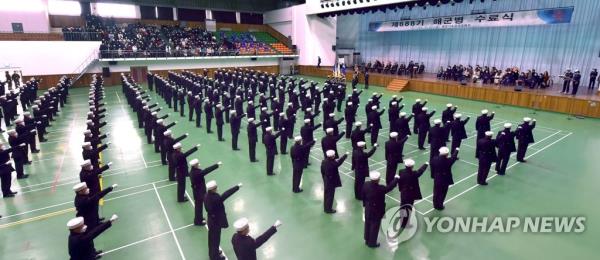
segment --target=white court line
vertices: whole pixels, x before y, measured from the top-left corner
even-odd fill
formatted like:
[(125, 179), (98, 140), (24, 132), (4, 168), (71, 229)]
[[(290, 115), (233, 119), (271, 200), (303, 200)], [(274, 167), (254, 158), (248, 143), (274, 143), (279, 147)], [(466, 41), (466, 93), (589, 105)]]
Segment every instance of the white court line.
[[(105, 255), (122, 249), (139, 244), (165, 235), (173, 232), (171, 231), (165, 231), (167, 232), (160, 233), (144, 239), (128, 244), (119, 247), (106, 251), (105, 251), (101, 254), (100, 255), (104, 256)], [(183, 226), (173, 230), (174, 232), (191, 227), (194, 224), (190, 224)]]
[[(478, 174), (478, 171), (475, 171), (475, 172), (461, 179), (450, 186), (450, 188)], [(538, 144), (551, 137), (561, 132), (559, 131), (543, 139), (538, 142), (535, 143), (531, 146)], [(507, 167), (507, 170), (513, 166), (520, 163), (521, 162), (516, 162), (511, 165)], [(529, 156), (527, 156), (527, 158), (531, 157), (531, 156), (536, 154), (542, 150), (539, 150)], [(424, 198), (428, 198), (427, 199), (432, 197), (433, 195), (433, 193), (428, 196)], [(512, 158), (517, 154), (515, 153), (511, 155), (511, 159)], [(418, 201), (414, 204), (416, 205), (422, 201), (421, 199), (421, 201)], [(491, 165), (493, 166), (496, 164), (495, 163)], [(494, 176), (497, 175), (496, 173)]]
[[(545, 146), (539, 150), (528, 156), (523, 159), (527, 159), (546, 149), (551, 146), (567, 137), (571, 135), (573, 133), (570, 133), (549, 144)], [(468, 192), (479, 186), (479, 184), (476, 184), (462, 192), (450, 198), (443, 203), (446, 204), (451, 201)], [(499, 175), (497, 174), (493, 174), (493, 175), (487, 178), (486, 181), (489, 181)], [(513, 167), (518, 164), (520, 164), (520, 162), (516, 162), (511, 165), (507, 167), (507, 170)], [(427, 214), (434, 210), (434, 208), (430, 209), (424, 213)]]
[(153, 183), (154, 190), (156, 194), (167, 222), (170, 229), (170, 233), (172, 234), (176, 244), (181, 257), (184, 260), (186, 259), (184, 254), (182, 250), (177, 237), (174, 230), (169, 218), (167, 212), (161, 199), (155, 184)]

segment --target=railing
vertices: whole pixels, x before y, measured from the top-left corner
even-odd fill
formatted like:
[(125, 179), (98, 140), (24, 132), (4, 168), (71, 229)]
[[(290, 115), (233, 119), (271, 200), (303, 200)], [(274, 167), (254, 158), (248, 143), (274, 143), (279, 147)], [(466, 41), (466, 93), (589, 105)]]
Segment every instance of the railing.
[(97, 32), (63, 32), (63, 36), (65, 41), (101, 41), (102, 39), (101, 34)]
[(78, 75), (73, 79), (72, 84), (74, 85), (76, 81), (80, 79), (84, 74), (87, 70), (88, 67), (97, 59), (98, 59), (98, 50), (93, 50), (86, 58), (75, 70), (73, 74)]
[(165, 58), (198, 57), (208, 57), (231, 56), (259, 56), (278, 55), (282, 55), (279, 53), (270, 54), (264, 53), (265, 54), (257, 53), (245, 54), (241, 54), (236, 50), (224, 50), (210, 53), (198, 51), (188, 50), (170, 51), (172, 52), (160, 51), (124, 51), (104, 50), (100, 52), (100, 58), (103, 59), (131, 58)]

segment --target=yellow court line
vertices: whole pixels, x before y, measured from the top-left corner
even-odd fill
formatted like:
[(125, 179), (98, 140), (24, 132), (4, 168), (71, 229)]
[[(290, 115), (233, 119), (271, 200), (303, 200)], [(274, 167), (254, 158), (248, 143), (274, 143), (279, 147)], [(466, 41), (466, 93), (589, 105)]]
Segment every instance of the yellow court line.
[(17, 221), (1, 225), (0, 224), (0, 229), (8, 228), (11, 227), (28, 223), (49, 218), (67, 213), (75, 211), (75, 208), (70, 208), (62, 210), (53, 212), (38, 216)]

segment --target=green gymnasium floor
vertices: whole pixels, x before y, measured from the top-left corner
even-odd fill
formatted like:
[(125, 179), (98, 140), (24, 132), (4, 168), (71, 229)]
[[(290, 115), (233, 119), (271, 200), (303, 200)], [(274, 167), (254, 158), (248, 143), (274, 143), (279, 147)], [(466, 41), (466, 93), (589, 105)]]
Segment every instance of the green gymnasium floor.
[[(226, 143), (217, 142), (216, 134), (207, 135), (205, 129), (196, 129), (192, 123), (172, 112), (167, 122), (180, 121), (173, 129), (176, 136), (189, 131), (190, 135), (184, 142), (184, 148), (200, 142), (200, 150), (189, 159), (198, 158), (204, 166), (223, 161), (223, 166), (206, 178), (217, 180), (221, 191), (240, 182), (245, 185), (225, 203), (230, 223), (243, 216), (251, 220), (252, 235), (262, 232), (278, 218), (284, 223), (277, 234), (258, 250), (259, 258), (266, 259), (537, 259), (593, 259), (600, 239), (600, 210), (597, 206), (600, 162), (598, 156), (600, 119), (568, 119), (567, 115), (543, 112), (532, 114), (532, 110), (411, 92), (402, 93), (408, 110), (416, 98), (429, 99), (429, 107), (438, 111), (437, 119), (448, 101), (458, 105), (461, 113), (472, 117), (469, 127), (470, 138), (461, 147), (461, 161), (454, 166), (455, 185), (450, 188), (444, 212), (433, 211), (431, 202), (432, 182), (427, 173), (420, 179), (422, 192), (426, 199), (418, 202), (419, 220), (423, 215), (432, 216), (583, 216), (587, 218), (585, 232), (578, 234), (551, 233), (537, 234), (517, 232), (505, 233), (427, 233), (421, 228), (416, 235), (393, 251), (385, 246), (381, 235), (382, 248), (368, 249), (363, 242), (362, 206), (354, 199), (352, 174), (349, 160), (341, 167), (343, 187), (336, 191), (337, 214), (327, 215), (322, 212), (322, 181), (318, 166), (323, 154), (317, 145), (312, 151), (312, 165), (304, 173), (302, 194), (291, 193), (291, 164), (289, 156), (277, 156), (275, 166), (276, 176), (266, 177), (264, 147), (259, 144), (257, 152), (260, 163), (249, 164), (245, 130), (240, 135), (240, 152), (232, 152), (228, 125), (224, 130)], [(108, 139), (112, 143), (103, 154), (103, 159), (114, 163), (104, 177), (104, 184), (118, 183), (119, 187), (107, 196), (100, 213), (107, 218), (114, 213), (121, 216), (114, 226), (94, 241), (97, 248), (105, 251), (104, 259), (207, 259), (207, 228), (193, 226), (193, 203), (176, 203), (176, 184), (167, 180), (167, 168), (160, 164), (159, 157), (145, 141), (142, 130), (137, 128), (136, 118), (125, 101), (119, 87), (106, 87), (107, 124), (102, 131), (111, 133)], [(32, 156), (33, 164), (25, 168), (31, 178), (15, 181), (12, 188), (20, 193), (16, 197), (0, 200), (0, 259), (68, 259), (66, 222), (74, 216), (72, 187), (78, 180), (82, 137), (87, 109), (87, 89), (74, 89), (69, 103), (49, 130), (49, 142), (41, 144), (41, 153)], [(512, 157), (506, 176), (498, 177), (492, 171), (488, 187), (476, 187), (476, 169), (473, 145), (474, 118), (483, 107), (497, 113), (492, 126), (494, 131), (500, 130), (504, 122), (518, 123), (524, 115), (536, 118), (539, 126), (533, 131), (537, 142), (528, 150), (528, 164), (517, 163)], [(419, 166), (429, 158), (428, 151), (418, 151), (414, 134), (405, 147), (405, 158), (415, 158)], [(229, 259), (235, 259), (230, 240), (234, 230), (230, 228), (223, 231), (221, 246)], [(384, 170), (384, 154), (382, 146), (372, 158), (371, 169)], [(387, 199), (388, 208), (397, 205), (398, 191), (394, 190)], [(373, 87), (361, 96), (365, 100), (373, 91), (382, 92), (383, 88)], [(343, 138), (340, 153), (349, 149), (350, 143)], [(387, 127), (381, 132), (380, 145), (387, 139)], [(386, 105), (392, 93), (386, 92), (381, 104)], [(359, 115), (364, 121), (364, 109), (359, 108)], [(387, 113), (381, 119), (387, 126)], [(315, 135), (320, 138), (324, 133), (319, 130)]]

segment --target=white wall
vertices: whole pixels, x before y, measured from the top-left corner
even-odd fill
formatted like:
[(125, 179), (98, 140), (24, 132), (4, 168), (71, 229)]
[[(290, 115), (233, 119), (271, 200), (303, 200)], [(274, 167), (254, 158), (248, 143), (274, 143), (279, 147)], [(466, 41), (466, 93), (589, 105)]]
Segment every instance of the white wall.
[(0, 66), (21, 67), (24, 75), (50, 75), (74, 73), (81, 63), (87, 59), (93, 52), (98, 50), (100, 42), (52, 41), (0, 41)]
[(293, 7), (289, 7), (287, 8), (279, 9), (263, 13), (263, 23), (269, 25), (282, 34), (287, 37), (293, 35), (292, 24)]
[(48, 11), (47, 5), (49, 0), (2, 0), (0, 3), (0, 31), (5, 32), (12, 32), (12, 23), (23, 23), (23, 28), (25, 33), (48, 33), (50, 30)]
[(208, 68), (231, 67), (241, 67), (264, 66), (278, 66), (278, 58), (266, 58), (253, 61), (249, 58), (245, 58), (241, 59), (221, 59), (199, 60), (171, 60), (167, 61), (163, 60), (153, 61), (118, 61), (116, 65), (108, 65), (108, 62), (100, 62), (89, 70), (88, 73), (102, 73), (102, 67), (109, 67), (111, 72), (129, 72), (131, 66), (147, 66), (149, 71), (156, 70), (171, 70), (191, 69)]
[(321, 65), (330, 66), (335, 63), (335, 51), (332, 50), (332, 46), (336, 44), (336, 31), (337, 25), (336, 18), (320, 18), (315, 15), (306, 15), (306, 5), (298, 5), (293, 7), (293, 14), (292, 18), (293, 30), (293, 44), (297, 45), (299, 50), (299, 65), (316, 65), (319, 55), (322, 61)]

